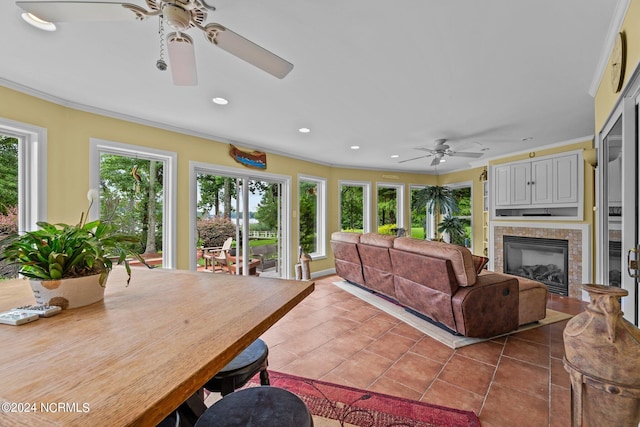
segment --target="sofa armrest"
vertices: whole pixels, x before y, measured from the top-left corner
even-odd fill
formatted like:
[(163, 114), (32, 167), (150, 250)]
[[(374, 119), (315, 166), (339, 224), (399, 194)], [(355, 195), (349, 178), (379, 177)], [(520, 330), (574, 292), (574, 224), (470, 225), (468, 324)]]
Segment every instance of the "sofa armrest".
[(518, 281), (514, 277), (498, 273), (486, 273), (479, 276), (474, 286), (459, 288), (452, 298), (452, 303), (457, 331), (466, 336), (487, 338), (510, 332), (518, 328), (519, 324), (519, 294)]

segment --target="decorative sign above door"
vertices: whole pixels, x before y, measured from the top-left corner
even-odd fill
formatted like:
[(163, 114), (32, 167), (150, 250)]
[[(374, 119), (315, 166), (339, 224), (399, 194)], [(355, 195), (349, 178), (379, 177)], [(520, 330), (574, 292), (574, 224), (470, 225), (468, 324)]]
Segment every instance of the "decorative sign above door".
[(241, 150), (234, 146), (235, 145), (230, 144), (229, 153), (232, 158), (237, 162), (242, 164), (247, 167), (257, 169), (266, 169), (267, 165), (266, 153), (259, 151), (245, 151)]

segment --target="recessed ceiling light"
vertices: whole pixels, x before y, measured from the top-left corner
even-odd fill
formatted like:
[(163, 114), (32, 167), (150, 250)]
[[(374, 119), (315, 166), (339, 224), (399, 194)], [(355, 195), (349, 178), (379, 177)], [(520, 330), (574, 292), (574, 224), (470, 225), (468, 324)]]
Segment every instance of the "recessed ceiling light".
[(52, 22), (45, 21), (30, 13), (26, 13), (26, 12), (21, 15), (24, 20), (31, 25), (39, 29), (47, 31), (56, 31), (56, 26)]
[(392, 158), (397, 158), (400, 156), (396, 154), (389, 156)]
[(443, 158), (439, 161), (442, 163), (446, 162), (446, 159)]
[(225, 98), (221, 97), (215, 97), (211, 100), (216, 104), (221, 105), (226, 105), (230, 102)]
[(352, 150), (356, 150), (360, 149), (360, 146), (356, 145), (354, 145), (350, 147)]
[(298, 131), (301, 133), (310, 133), (311, 131), (311, 129), (306, 127), (303, 127), (298, 129)]

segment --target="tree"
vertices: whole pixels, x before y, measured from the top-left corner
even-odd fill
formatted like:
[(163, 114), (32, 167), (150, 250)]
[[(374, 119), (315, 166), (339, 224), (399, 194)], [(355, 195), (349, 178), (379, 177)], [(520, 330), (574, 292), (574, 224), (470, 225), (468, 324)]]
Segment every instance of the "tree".
[(259, 222), (263, 228), (270, 230), (275, 230), (278, 226), (279, 217), (278, 213), (279, 207), (279, 184), (270, 184), (263, 193), (261, 201), (258, 205), (254, 216)]
[(0, 214), (6, 215), (10, 209), (18, 206), (18, 141), (16, 138), (0, 135)]
[(341, 204), (340, 209), (341, 219), (341, 230), (363, 230), (363, 209), (364, 191), (363, 187), (357, 186), (351, 186), (343, 185), (341, 188)]
[(316, 221), (317, 219), (317, 184), (312, 182), (304, 181), (300, 181), (299, 208), (299, 237), (300, 243), (305, 253), (312, 253), (316, 251), (317, 235)]
[(161, 236), (162, 232), (158, 224), (162, 224), (162, 192), (163, 172), (162, 163), (117, 155), (103, 154), (100, 161), (101, 179), (101, 218), (116, 224), (122, 232), (129, 234), (137, 233), (145, 244), (145, 248), (140, 249), (146, 253), (156, 253), (161, 246), (162, 242)]

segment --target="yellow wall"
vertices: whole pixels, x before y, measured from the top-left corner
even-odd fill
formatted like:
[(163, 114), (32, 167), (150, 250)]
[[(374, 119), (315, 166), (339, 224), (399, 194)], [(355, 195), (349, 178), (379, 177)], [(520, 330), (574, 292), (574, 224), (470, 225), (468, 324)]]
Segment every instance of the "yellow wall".
[[(177, 268), (189, 269), (189, 253), (193, 249), (189, 239), (189, 161), (196, 160), (200, 162), (244, 169), (229, 157), (227, 144), (72, 109), (0, 86), (0, 116), (11, 120), (46, 128), (48, 141), (47, 162), (47, 201), (48, 221), (74, 223), (78, 221), (80, 213), (87, 209), (86, 194), (89, 188), (89, 142), (91, 138), (159, 149), (177, 153), (178, 162), (177, 169)], [(370, 219), (375, 225), (375, 187), (377, 182), (390, 182), (405, 184), (405, 224), (409, 224), (409, 185), (414, 184), (436, 184), (437, 177), (428, 175), (336, 168), (269, 153), (267, 172), (292, 176), (292, 209), (297, 211), (298, 189), (297, 174), (305, 174), (328, 179), (327, 240), (331, 232), (338, 230), (338, 180), (370, 181), (372, 190), (371, 211), (374, 216)], [(328, 246), (328, 258), (313, 261), (311, 265), (313, 271), (320, 271), (334, 267), (332, 253)], [(298, 238), (298, 224), (295, 218), (292, 222), (291, 247), (295, 248)], [(396, 175), (397, 179), (384, 178), (383, 174)], [(297, 251), (293, 250), (292, 257), (297, 256)]]
[[(620, 30), (625, 36), (627, 51), (624, 76), (623, 90), (633, 72), (637, 67), (640, 62), (640, 0), (631, 0), (630, 4), (624, 19)], [(610, 82), (611, 78), (610, 67), (607, 67), (605, 71), (595, 96), (595, 131), (597, 135), (600, 132), (619, 97), (620, 93), (613, 93)]]

